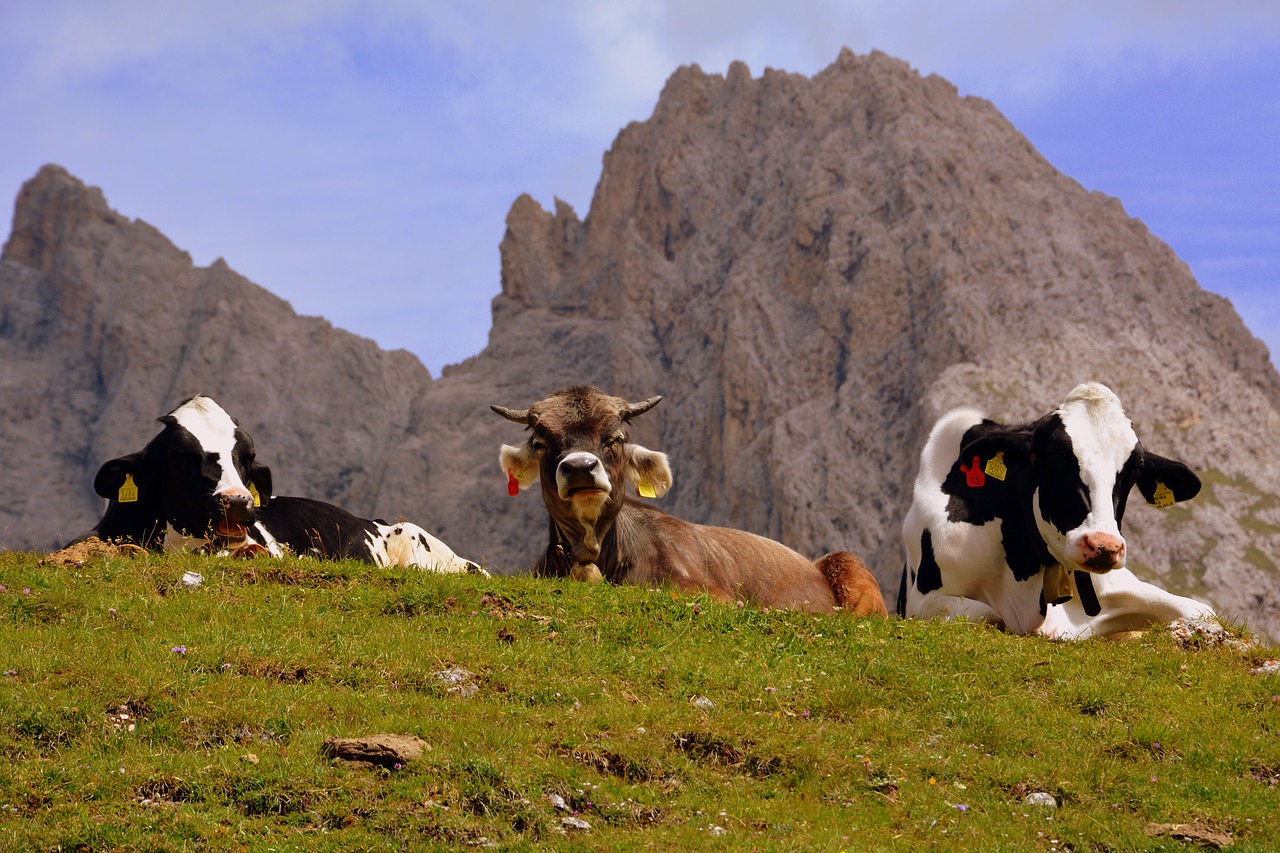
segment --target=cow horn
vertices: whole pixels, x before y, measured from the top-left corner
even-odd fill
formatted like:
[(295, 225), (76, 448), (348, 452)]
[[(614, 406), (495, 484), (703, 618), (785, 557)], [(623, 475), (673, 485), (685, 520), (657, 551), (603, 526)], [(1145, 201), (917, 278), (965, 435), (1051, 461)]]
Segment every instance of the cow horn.
[(654, 396), (641, 402), (627, 405), (622, 414), (622, 420), (629, 421), (630, 419), (646, 412), (658, 404), (664, 398), (661, 396)]
[(529, 425), (531, 422), (530, 414), (528, 409), (520, 411), (513, 410), (497, 405), (490, 405), (491, 410), (509, 420), (520, 424)]

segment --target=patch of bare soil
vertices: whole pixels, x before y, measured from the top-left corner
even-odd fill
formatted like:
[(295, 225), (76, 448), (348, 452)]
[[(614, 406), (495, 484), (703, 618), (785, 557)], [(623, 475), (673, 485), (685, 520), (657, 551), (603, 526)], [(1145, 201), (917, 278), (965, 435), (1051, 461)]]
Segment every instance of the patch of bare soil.
[(70, 566), (78, 566), (95, 557), (134, 557), (146, 553), (146, 549), (132, 544), (106, 542), (96, 537), (90, 537), (80, 542), (74, 543), (58, 551), (50, 553), (40, 560), (39, 565)]

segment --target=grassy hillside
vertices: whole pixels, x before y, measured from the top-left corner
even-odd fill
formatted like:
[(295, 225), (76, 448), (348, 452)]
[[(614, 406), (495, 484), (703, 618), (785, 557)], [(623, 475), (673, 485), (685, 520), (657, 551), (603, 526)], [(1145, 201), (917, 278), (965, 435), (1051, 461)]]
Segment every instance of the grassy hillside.
[[(51, 850), (343, 850), (493, 846), (506, 849), (919, 850), (934, 844), (953, 849), (1117, 851), (1195, 848), (1153, 825), (1196, 824), (1188, 833), (1231, 835), (1234, 850), (1273, 850), (1280, 836), (1280, 678), (1249, 673), (1267, 656), (1216, 648), (1185, 651), (1159, 630), (1131, 643), (1062, 643), (1014, 637), (979, 626), (807, 616), (734, 607), (661, 591), (520, 579), (438, 576), (355, 564), (143, 555), (96, 557), (76, 567), (41, 566), (31, 554), (0, 554), (0, 848)], [(326, 736), (416, 734), (430, 749), (398, 769), (337, 764), (321, 750)], [(1025, 803), (1033, 791), (1052, 794), (1057, 807)], [(198, 589), (178, 583), (187, 570), (204, 575)]]

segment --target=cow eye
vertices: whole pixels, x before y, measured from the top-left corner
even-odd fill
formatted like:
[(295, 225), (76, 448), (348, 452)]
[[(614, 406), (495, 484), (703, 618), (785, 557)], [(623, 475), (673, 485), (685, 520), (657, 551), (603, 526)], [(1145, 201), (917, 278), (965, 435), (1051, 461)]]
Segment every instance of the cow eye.
[(546, 442), (538, 438), (532, 438), (529, 442), (531, 449), (536, 453), (540, 454), (547, 450), (548, 446)]
[(604, 447), (609, 448), (616, 448), (625, 442), (625, 435), (621, 434), (617, 434), (607, 439), (604, 443)]

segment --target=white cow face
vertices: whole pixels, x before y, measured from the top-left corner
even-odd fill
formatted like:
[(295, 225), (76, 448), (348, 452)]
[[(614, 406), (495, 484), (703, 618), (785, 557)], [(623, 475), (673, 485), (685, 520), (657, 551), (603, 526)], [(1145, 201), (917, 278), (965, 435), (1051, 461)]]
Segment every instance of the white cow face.
[(1193, 497), (1200, 489), (1199, 479), (1186, 465), (1149, 453), (1141, 445), (1116, 395), (1100, 384), (1077, 386), (1058, 410), (1034, 424), (1030, 444), (1035, 490), (1032, 503), (1035, 525), (1051, 555), (1067, 569), (1103, 574), (1126, 564), (1126, 544), (1120, 530), (1128, 494), (1135, 485), (1149, 502), (1164, 504)]
[(212, 398), (196, 396), (160, 419), (165, 428), (140, 452), (105, 462), (94, 481), (97, 493), (119, 504), (137, 502), (152, 506), (180, 533), (196, 538), (243, 539), (256, 507), (268, 501), (271, 493), (271, 470), (256, 461), (253, 440)]

